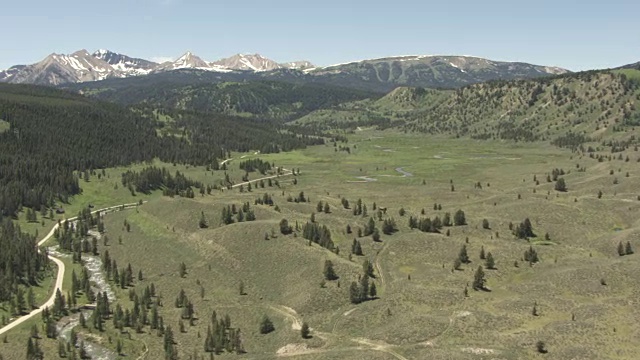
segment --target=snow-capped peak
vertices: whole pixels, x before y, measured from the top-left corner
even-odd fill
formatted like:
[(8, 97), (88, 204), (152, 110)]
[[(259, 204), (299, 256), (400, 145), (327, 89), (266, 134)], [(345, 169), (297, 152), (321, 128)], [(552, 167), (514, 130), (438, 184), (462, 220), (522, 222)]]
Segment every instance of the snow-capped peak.
[(214, 66), (219, 66), (233, 70), (250, 71), (258, 72), (274, 70), (282, 67), (278, 63), (259, 54), (240, 54), (242, 53), (210, 63)]

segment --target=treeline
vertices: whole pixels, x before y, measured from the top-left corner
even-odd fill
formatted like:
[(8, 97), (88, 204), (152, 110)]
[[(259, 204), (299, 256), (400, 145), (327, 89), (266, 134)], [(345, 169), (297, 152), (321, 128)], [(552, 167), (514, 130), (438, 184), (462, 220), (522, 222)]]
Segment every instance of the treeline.
[(135, 115), (129, 110), (113, 105), (94, 102), (77, 95), (31, 86), (22, 86), (2, 84), (0, 88), (0, 118), (9, 123), (10, 129), (0, 134), (0, 177), (0, 215), (5, 216), (13, 215), (24, 206), (39, 210), (41, 206), (52, 207), (55, 201), (66, 201), (68, 197), (80, 193), (78, 179), (73, 170), (95, 169), (152, 159), (159, 146), (152, 122)]
[(264, 175), (267, 171), (271, 170), (272, 166), (269, 162), (263, 160), (258, 158), (252, 159), (239, 162), (239, 168), (248, 172), (252, 172), (257, 171)]
[(331, 238), (331, 233), (329, 229), (324, 225), (320, 225), (314, 222), (307, 222), (302, 229), (302, 234), (303, 238), (318, 244), (323, 247), (334, 252), (335, 246)]
[(90, 229), (97, 227), (99, 232), (104, 232), (104, 224), (99, 214), (100, 213), (92, 214), (90, 208), (85, 208), (78, 213), (77, 219), (73, 222), (66, 221), (54, 231), (54, 237), (58, 242), (61, 249), (73, 253), (73, 261), (80, 263), (82, 260), (82, 253), (89, 253), (94, 255), (98, 255), (98, 249), (97, 238), (93, 237), (90, 241), (87, 237)]
[[(46, 255), (37, 252), (37, 243), (35, 237), (22, 232), (20, 228), (9, 219), (3, 219), (0, 223), (0, 267), (0, 302), (9, 301), (13, 301), (14, 308), (21, 310), (25, 309), (25, 293), (18, 289), (18, 285), (35, 285), (39, 282), (42, 271), (47, 268), (47, 260)], [(13, 295), (19, 295), (14, 298)]]
[[(178, 195), (188, 197), (194, 196), (186, 196), (191, 187), (202, 188), (203, 184), (186, 177), (186, 176), (178, 171), (176, 171), (174, 177), (165, 167), (159, 168), (154, 166), (150, 166), (143, 169), (139, 172), (129, 170), (122, 174), (122, 185), (128, 188), (133, 193), (134, 191), (147, 194), (154, 190), (163, 189), (163, 194), (167, 196), (173, 196)], [(190, 193), (193, 194), (193, 189)]]
[[(81, 192), (79, 177), (84, 172), (158, 159), (166, 162), (217, 167), (218, 159), (223, 158), (231, 151), (259, 150), (263, 153), (287, 151), (325, 142), (322, 138), (292, 133), (272, 123), (220, 115), (168, 110), (164, 114), (175, 121), (163, 122), (153, 107), (141, 107), (133, 110), (113, 104), (94, 101), (78, 95), (56, 90), (34, 86), (0, 84), (0, 118), (9, 124), (9, 129), (0, 134), (0, 216), (15, 216), (24, 206), (39, 211), (44, 207), (50, 209), (60, 202), (66, 203), (70, 197)], [(159, 130), (173, 128), (164, 136), (159, 135)]]
[(295, 84), (283, 82), (267, 81), (235, 82), (228, 82), (199, 84), (157, 83), (139, 84), (114, 91), (110, 88), (95, 92), (94, 96), (100, 99), (128, 105), (141, 104), (150, 104), (154, 107), (177, 109), (191, 109), (199, 112), (233, 114), (248, 114), (256, 117), (283, 120), (294, 119), (315, 110), (329, 108), (343, 103), (380, 96), (371, 92), (320, 84)]

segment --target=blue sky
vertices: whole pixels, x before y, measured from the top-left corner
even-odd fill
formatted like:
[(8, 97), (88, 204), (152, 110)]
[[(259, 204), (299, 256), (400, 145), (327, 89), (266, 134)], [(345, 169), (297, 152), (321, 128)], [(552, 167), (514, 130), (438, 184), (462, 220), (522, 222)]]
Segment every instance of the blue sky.
[(498, 60), (521, 61), (544, 65), (554, 65), (576, 70), (611, 67), (640, 61), (640, 1), (624, 1), (612, 0), (605, 2), (546, 0), (520, 2), (508, 1), (393, 1), (327, 0), (323, 1), (259, 0), (196, 1), (192, 0), (112, 0), (108, 1), (48, 0), (29, 0), (5, 3), (0, 14), (0, 68), (39, 61), (51, 52), (68, 53), (85, 48), (91, 52), (103, 48), (133, 56), (151, 59), (176, 58), (188, 50), (209, 61), (239, 53), (259, 53), (280, 62), (305, 59), (321, 65), (392, 55), (427, 54), (472, 55)]

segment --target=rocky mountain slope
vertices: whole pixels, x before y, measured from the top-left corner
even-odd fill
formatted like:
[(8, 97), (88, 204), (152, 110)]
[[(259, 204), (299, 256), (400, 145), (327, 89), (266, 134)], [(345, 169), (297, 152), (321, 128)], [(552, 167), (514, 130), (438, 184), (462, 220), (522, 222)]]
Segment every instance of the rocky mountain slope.
[(308, 61), (298, 61), (283, 63), (278, 63), (259, 54), (239, 54), (209, 63), (189, 51), (176, 60), (160, 64), (119, 54), (106, 50), (100, 50), (91, 55), (83, 50), (70, 55), (53, 54), (37, 64), (15, 66), (0, 73), (0, 82), (54, 85), (102, 80), (110, 78), (121, 78), (170, 72), (183, 69), (212, 72), (217, 74), (236, 73), (244, 80), (266, 79), (293, 82), (320, 83), (380, 92), (387, 92), (399, 86), (411, 86), (435, 88), (456, 88), (471, 84), (495, 80), (508, 80), (534, 78), (561, 74), (569, 72), (560, 68), (516, 62), (502, 62), (467, 56), (433, 56), (429, 55), (392, 57), (360, 61), (323, 67), (316, 67)]
[(238, 54), (231, 57), (212, 62), (207, 62), (191, 52), (187, 52), (174, 61), (165, 62), (161, 64), (101, 49), (90, 55), (86, 50), (81, 50), (70, 55), (58, 54), (52, 54), (40, 62), (29, 65), (17, 65), (0, 72), (0, 82), (33, 84), (42, 85), (55, 85), (103, 80), (109, 78), (123, 78), (184, 69), (194, 69), (219, 73), (238, 72), (254, 73), (259, 72), (267, 72), (282, 69), (293, 69), (302, 70), (314, 67), (309, 61), (297, 61), (281, 64), (257, 54), (250, 55)]
[(421, 55), (419, 56), (404, 56), (367, 60), (314, 69), (308, 73), (324, 82), (328, 82), (358, 87), (375, 87), (383, 91), (389, 91), (398, 86), (410, 86), (434, 88), (455, 88), (471, 84), (495, 80), (508, 80), (534, 78), (567, 73), (568, 70), (555, 67), (541, 66), (517, 62), (502, 62), (467, 56), (439, 56)]

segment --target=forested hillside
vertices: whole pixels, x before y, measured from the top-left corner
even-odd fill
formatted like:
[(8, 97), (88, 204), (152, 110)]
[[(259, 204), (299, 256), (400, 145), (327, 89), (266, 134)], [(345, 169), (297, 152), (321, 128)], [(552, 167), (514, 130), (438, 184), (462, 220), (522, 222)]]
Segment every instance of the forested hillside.
[(200, 112), (219, 113), (234, 115), (241, 115), (272, 119), (292, 119), (308, 113), (314, 110), (332, 107), (342, 103), (369, 98), (379, 98), (379, 94), (364, 91), (319, 84), (295, 84), (282, 82), (264, 81), (254, 82), (228, 82), (184, 85), (180, 83), (149, 83), (145, 85), (140, 84), (127, 88), (105, 88), (99, 89), (83, 90), (89, 96), (126, 105), (143, 104), (157, 107), (181, 109)]
[[(405, 125), (408, 129), (428, 133), (446, 132), (459, 136), (470, 136), (474, 138), (491, 138), (521, 141), (550, 140), (570, 132), (596, 139), (607, 137), (618, 137), (638, 124), (637, 104), (640, 99), (639, 87), (637, 83), (620, 74), (608, 72), (585, 72), (552, 79), (542, 79), (512, 82), (498, 82), (474, 85), (459, 90), (451, 94), (449, 98), (427, 111), (419, 112)], [(425, 99), (427, 105), (430, 99)]]
[(0, 134), (0, 215), (5, 216), (13, 215), (24, 206), (39, 210), (43, 205), (51, 209), (56, 201), (65, 202), (69, 196), (82, 192), (79, 182), (80, 172), (151, 160), (157, 157), (165, 161), (201, 165), (217, 164), (219, 158), (225, 157), (227, 151), (256, 149), (267, 153), (303, 147), (309, 144), (322, 143), (322, 139), (299, 136), (279, 129), (271, 124), (214, 114), (206, 115), (188, 112), (164, 112), (163, 121), (150, 109), (140, 108), (135, 111), (113, 104), (94, 101), (79, 95), (48, 88), (18, 85), (0, 85), (0, 119), (10, 127)]
[(571, 140), (628, 139), (640, 122), (638, 107), (640, 100), (640, 83), (637, 76), (640, 72), (632, 70), (618, 71), (598, 71), (569, 74), (551, 78), (503, 82), (492, 82), (473, 85), (457, 90), (427, 90), (419, 88), (398, 88), (376, 102), (343, 105), (339, 110), (328, 115), (326, 111), (316, 111), (301, 119), (297, 123), (316, 128), (354, 128), (358, 126), (398, 127), (405, 130), (433, 134), (447, 134), (458, 137), (467, 136), (479, 139), (497, 139), (521, 141), (549, 141), (571, 134), (580, 135)]

